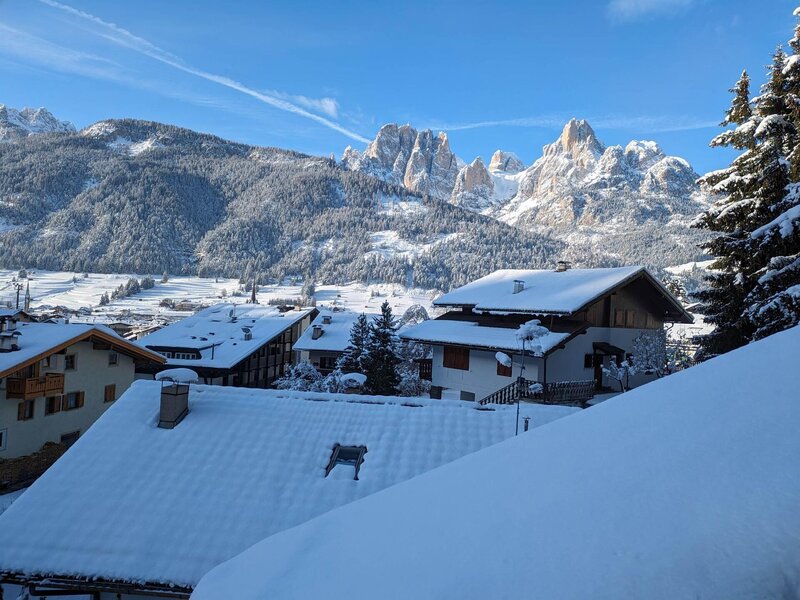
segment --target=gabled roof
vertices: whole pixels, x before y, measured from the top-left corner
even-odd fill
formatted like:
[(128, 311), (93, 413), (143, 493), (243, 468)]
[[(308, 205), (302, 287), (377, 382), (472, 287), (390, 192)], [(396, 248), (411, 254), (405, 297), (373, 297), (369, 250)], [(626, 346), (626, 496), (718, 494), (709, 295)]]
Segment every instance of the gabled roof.
[[(168, 358), (166, 364), (178, 366), (221, 368), (230, 369), (285, 330), (317, 309), (309, 308), (282, 312), (274, 306), (223, 303), (209, 307), (147, 335), (135, 342), (138, 346), (150, 348), (180, 348), (199, 351), (201, 359), (186, 359)], [(252, 335), (252, 339), (246, 340), (243, 328), (248, 328)]]
[[(466, 307), (481, 311), (509, 312), (514, 313), (571, 315), (582, 310), (595, 301), (640, 277), (645, 278), (672, 307), (676, 320), (692, 323), (692, 318), (664, 286), (642, 266), (629, 266), (616, 268), (570, 269), (564, 271), (542, 270), (500, 270), (447, 293), (433, 302), (434, 306), (453, 307)], [(522, 281), (522, 290), (514, 293), (514, 281)]]
[[(86, 577), (101, 580), (147, 583), (151, 589), (164, 585), (193, 586), (213, 566), (232, 557), (262, 539), (345, 504), (514, 435), (516, 412), (510, 407), (487, 412), (468, 402), (307, 393), (196, 385), (191, 386), (189, 413), (174, 430), (158, 429), (160, 383), (139, 380), (81, 437), (78, 442), (0, 517), (0, 572), (68, 578)], [(335, 444), (368, 447), (356, 482), (352, 470), (340, 465), (324, 477)], [(542, 424), (578, 410), (565, 407), (531, 407), (533, 424)]]
[(800, 479), (797, 475), (800, 413), (797, 390), (796, 351), (800, 344), (800, 326), (653, 382), (570, 417), (486, 449), (267, 539), (206, 575), (196, 590), (192, 600), (209, 600), (225, 597), (267, 600), (294, 598), (472, 598), (600, 600), (701, 598), (717, 600), (791, 597), (798, 588)]
[(134, 344), (118, 335), (112, 330), (102, 325), (87, 324), (39, 323), (17, 322), (16, 329), (20, 334), (16, 339), (19, 350), (0, 353), (0, 378), (5, 377), (49, 355), (60, 351), (76, 343), (87, 340), (96, 340), (106, 343), (119, 352), (139, 359), (161, 364), (165, 362), (163, 356)]
[[(350, 338), (350, 332), (360, 314), (355, 312), (322, 310), (312, 323), (294, 345), (292, 350), (299, 351), (318, 351), (343, 352), (349, 344)], [(313, 340), (313, 329), (315, 325), (321, 327), (323, 334), (318, 338)], [(330, 317), (331, 322), (326, 325), (323, 321), (326, 316)], [(373, 318), (377, 315), (367, 314), (368, 320)]]
[[(429, 344), (457, 345), (492, 350), (499, 350), (522, 354), (522, 344), (517, 335), (520, 329), (483, 326), (475, 322), (456, 320), (435, 319), (424, 321), (400, 333), (402, 339)], [(526, 353), (546, 354), (564, 342), (570, 337), (571, 333), (560, 333), (550, 332), (545, 336), (536, 340), (537, 349), (532, 349), (530, 344), (526, 344)]]

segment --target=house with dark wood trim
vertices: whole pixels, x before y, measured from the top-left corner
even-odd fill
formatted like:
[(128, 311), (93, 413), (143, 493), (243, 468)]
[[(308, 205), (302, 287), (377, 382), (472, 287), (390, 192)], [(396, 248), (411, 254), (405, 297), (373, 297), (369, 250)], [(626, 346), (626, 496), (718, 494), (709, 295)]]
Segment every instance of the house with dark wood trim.
[[(10, 460), (37, 453), (48, 443), (69, 445), (82, 435), (133, 382), (136, 369), (151, 366), (157, 368), (165, 362), (162, 356), (125, 340), (106, 327), (88, 324), (38, 323), (19, 321), (14, 317), (0, 317), (0, 490), (24, 478), (24, 464), (11, 475), (4, 468)], [(31, 478), (40, 473), (30, 473)]]
[[(631, 353), (634, 339), (642, 333), (663, 328), (665, 323), (691, 323), (693, 319), (680, 303), (647, 269), (637, 266), (616, 268), (572, 269), (562, 262), (556, 270), (500, 270), (446, 294), (433, 302), (435, 306), (448, 309), (444, 315), (403, 331), (400, 338), (433, 345), (432, 395), (474, 400), (485, 399), (514, 383), (519, 377), (554, 388), (566, 382), (590, 382), (595, 390), (612, 389), (612, 383), (602, 370), (612, 361), (621, 362)], [(517, 334), (520, 325), (537, 318), (550, 332), (525, 350)], [(650, 380), (646, 374), (631, 378), (631, 387)], [(511, 367), (497, 360), (498, 351), (511, 357)]]
[[(317, 314), (316, 308), (284, 310), (274, 306), (223, 303), (209, 307), (136, 340), (135, 344), (161, 354), (169, 367), (187, 367), (195, 371), (203, 383), (228, 386), (268, 388), (293, 362), (292, 348)], [(159, 369), (145, 366), (137, 371), (139, 378), (152, 378)]]

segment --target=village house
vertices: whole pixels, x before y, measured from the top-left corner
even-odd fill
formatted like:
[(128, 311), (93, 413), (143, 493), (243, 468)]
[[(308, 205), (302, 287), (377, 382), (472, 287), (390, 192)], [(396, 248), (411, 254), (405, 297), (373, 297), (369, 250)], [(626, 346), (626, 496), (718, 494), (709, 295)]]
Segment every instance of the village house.
[[(500, 270), (441, 296), (433, 305), (449, 310), (439, 318), (423, 322), (402, 332), (400, 338), (433, 345), (431, 396), (490, 402), (512, 400), (519, 387), (516, 382), (521, 376), (526, 382), (542, 384), (544, 398), (578, 384), (589, 390), (618, 389), (604, 372), (613, 360), (619, 364), (631, 354), (636, 336), (663, 328), (665, 323), (691, 323), (693, 319), (671, 293), (643, 267), (635, 266), (617, 268), (573, 269), (561, 262), (556, 270)], [(536, 318), (549, 332), (524, 348), (518, 336), (519, 326)], [(640, 373), (630, 378), (629, 384), (632, 388), (653, 378)], [(498, 351), (511, 359), (510, 365), (498, 360)]]
[[(309, 325), (318, 312), (313, 308), (283, 310), (273, 306), (223, 303), (203, 309), (193, 315), (166, 326), (135, 341), (137, 345), (159, 353), (165, 357), (168, 367), (189, 367), (198, 374), (204, 383), (227, 386), (267, 388), (293, 363), (292, 347)], [(139, 378), (151, 378), (160, 369), (144, 366), (136, 372)]]
[[(256, 543), (334, 509), (513, 436), (517, 419), (514, 408), (498, 406), (488, 410), (475, 404), (417, 399), (308, 393), (187, 384), (190, 378), (171, 370), (161, 375), (165, 381), (137, 381), (77, 444), (0, 516), (0, 582), (27, 587), (33, 597), (54, 594), (93, 594), (105, 600), (139, 597), (186, 598), (206, 572)], [(534, 405), (525, 408), (535, 425), (542, 425), (579, 410), (571, 407)]]
[[(350, 311), (322, 309), (308, 328), (293, 346), (297, 360), (310, 362), (321, 374), (326, 375), (336, 368), (336, 363), (349, 345), (351, 329), (361, 314)], [(375, 315), (367, 315), (370, 321)]]
[[(38, 475), (69, 445), (85, 432), (132, 383), (137, 365), (160, 365), (165, 361), (160, 355), (132, 344), (105, 327), (87, 324), (61, 324), (20, 322), (13, 318), (2, 317), (0, 321), (0, 489), (12, 487)], [(35, 456), (48, 443), (54, 444), (45, 457)]]

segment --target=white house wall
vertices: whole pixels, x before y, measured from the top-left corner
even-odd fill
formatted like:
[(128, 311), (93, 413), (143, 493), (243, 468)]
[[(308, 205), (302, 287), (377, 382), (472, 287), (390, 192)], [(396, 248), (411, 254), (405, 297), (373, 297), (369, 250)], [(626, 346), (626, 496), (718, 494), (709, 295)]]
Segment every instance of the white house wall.
[[(497, 363), (494, 351), (470, 350), (469, 370), (451, 369), (443, 366), (443, 346), (433, 346), (432, 379), (432, 384), (450, 390), (475, 394), (475, 399), (479, 400), (500, 389), (510, 384), (519, 376), (522, 355), (513, 355), (514, 366), (511, 377), (497, 375)], [(538, 379), (539, 370), (535, 359), (526, 356), (525, 378), (534, 380)]]
[(76, 354), (76, 369), (64, 371), (64, 355), (56, 355), (58, 362), (57, 368), (41, 367), (41, 373), (54, 372), (64, 373), (64, 393), (84, 391), (84, 407), (45, 415), (45, 397), (35, 398), (34, 418), (23, 421), (18, 421), (18, 405), (22, 400), (6, 398), (5, 380), (0, 391), (0, 429), (8, 430), (5, 450), (0, 450), (0, 458), (11, 458), (26, 455), (40, 450), (45, 442), (59, 442), (62, 435), (78, 431), (82, 435), (103, 413), (113, 403), (104, 403), (105, 385), (115, 384), (117, 398), (130, 386), (134, 378), (134, 362), (130, 356), (117, 352), (118, 362), (114, 367), (108, 364), (109, 350), (95, 350), (91, 341), (83, 341), (68, 347), (66, 354)]

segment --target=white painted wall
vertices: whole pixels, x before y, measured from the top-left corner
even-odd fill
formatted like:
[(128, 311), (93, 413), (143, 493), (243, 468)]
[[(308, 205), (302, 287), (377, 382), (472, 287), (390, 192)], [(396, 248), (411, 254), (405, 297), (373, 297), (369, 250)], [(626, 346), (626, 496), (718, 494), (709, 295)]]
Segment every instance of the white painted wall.
[[(512, 357), (514, 364), (511, 377), (497, 375), (497, 363), (494, 352), (481, 350), (470, 350), (469, 370), (452, 369), (443, 367), (443, 346), (433, 346), (432, 384), (447, 389), (474, 393), (477, 400), (481, 399), (503, 387), (511, 384), (520, 373), (521, 355), (516, 355)], [(534, 380), (538, 379), (540, 361), (526, 356), (525, 378)]]
[(83, 407), (67, 411), (61, 411), (45, 416), (45, 397), (35, 398), (34, 418), (26, 421), (17, 421), (18, 400), (6, 398), (5, 382), (0, 390), (0, 429), (7, 429), (7, 441), (5, 450), (0, 451), (0, 458), (11, 458), (36, 452), (48, 441), (59, 442), (62, 435), (77, 431), (83, 434), (103, 413), (113, 403), (103, 403), (105, 386), (115, 383), (117, 399), (130, 386), (134, 378), (134, 363), (131, 357), (118, 352), (118, 363), (114, 366), (108, 365), (109, 350), (95, 350), (91, 341), (83, 341), (69, 347), (66, 352), (77, 356), (75, 371), (64, 371), (64, 355), (58, 356), (56, 368), (41, 368), (41, 373), (52, 372), (63, 372), (65, 376), (64, 393), (82, 390), (85, 394)]
[[(470, 350), (470, 371), (446, 368), (443, 365), (443, 346), (433, 346), (433, 360), (432, 385), (441, 387), (452, 392), (471, 392), (475, 394), (476, 399), (481, 399), (509, 384), (520, 374), (521, 355), (513, 355), (514, 366), (511, 378), (496, 375), (495, 351)], [(593, 353), (593, 342), (605, 342), (618, 347), (628, 352), (633, 352), (633, 339), (649, 329), (636, 329), (592, 327), (567, 343), (563, 349), (556, 350), (547, 359), (547, 382), (594, 380), (594, 372), (592, 368), (584, 368), (584, 355)], [(526, 357), (525, 378), (532, 380), (542, 380), (544, 376), (543, 360)], [(637, 375), (631, 378), (630, 385), (635, 387), (652, 380), (655, 376)], [(617, 382), (604, 376), (602, 384), (617, 389)], [(607, 358), (605, 364), (612, 360)]]

